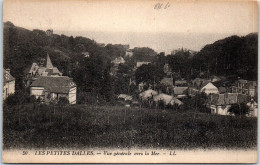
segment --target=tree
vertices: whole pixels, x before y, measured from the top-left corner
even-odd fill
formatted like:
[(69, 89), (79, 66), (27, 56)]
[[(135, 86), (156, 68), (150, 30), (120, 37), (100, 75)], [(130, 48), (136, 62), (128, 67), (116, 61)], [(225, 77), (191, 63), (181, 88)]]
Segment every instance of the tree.
[(139, 67), (136, 71), (135, 75), (136, 79), (136, 83), (138, 84), (142, 82), (144, 82), (153, 86), (158, 85), (161, 80), (164, 76), (163, 68), (156, 67), (156, 66), (152, 64), (147, 64), (149, 65), (143, 65)]
[(233, 104), (228, 111), (230, 113), (235, 115), (236, 116), (244, 116), (249, 113), (249, 107), (244, 103), (240, 103), (242, 104)]

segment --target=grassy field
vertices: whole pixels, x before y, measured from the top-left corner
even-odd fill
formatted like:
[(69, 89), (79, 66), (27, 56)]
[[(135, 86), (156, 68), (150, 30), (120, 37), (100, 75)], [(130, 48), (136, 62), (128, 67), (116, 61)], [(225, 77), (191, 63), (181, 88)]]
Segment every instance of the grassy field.
[(226, 116), (219, 116), (208, 114), (167, 110), (130, 108), (117, 106), (99, 106), (77, 105), (61, 107), (61, 106), (29, 104), (25, 105), (4, 107), (4, 115), (3, 136), (4, 148), (8, 149), (23, 148), (75, 148), (97, 147), (130, 148), (134, 147), (145, 148), (177, 148), (181, 149), (202, 148), (251, 148), (257, 146), (257, 118), (242, 118)]

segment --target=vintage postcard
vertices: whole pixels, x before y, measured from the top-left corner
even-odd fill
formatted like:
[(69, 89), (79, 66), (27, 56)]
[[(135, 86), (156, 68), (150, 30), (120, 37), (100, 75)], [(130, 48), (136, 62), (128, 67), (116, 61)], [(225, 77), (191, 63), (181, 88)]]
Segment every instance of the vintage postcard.
[(3, 134), (2, 162), (7, 163), (257, 163), (258, 76), (258, 2), (254, 1), (164, 0), (127, 1), (119, 0), (4, 0), (3, 5), (3, 76), (2, 93)]

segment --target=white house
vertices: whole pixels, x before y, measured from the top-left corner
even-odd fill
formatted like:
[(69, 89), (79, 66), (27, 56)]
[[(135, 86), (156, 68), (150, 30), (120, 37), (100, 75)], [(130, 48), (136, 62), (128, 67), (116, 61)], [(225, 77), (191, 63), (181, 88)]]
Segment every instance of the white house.
[(143, 65), (147, 65), (151, 62), (137, 62), (136, 66), (137, 68)]
[(2, 97), (3, 95), (3, 100), (4, 100), (11, 94), (15, 93), (15, 79), (10, 73), (10, 69), (3, 69), (3, 93)]
[(247, 105), (249, 108), (250, 109), (249, 116), (253, 117), (257, 117), (258, 115), (258, 106), (257, 102), (255, 102), (252, 98), (251, 101), (247, 103)]
[(125, 61), (123, 57), (118, 57), (116, 58), (111, 62), (117, 65), (125, 63)]
[(30, 85), (30, 95), (32, 95), (36, 97), (36, 99), (40, 98), (42, 102), (49, 103), (50, 101), (54, 101), (56, 102), (62, 97), (63, 97), (67, 98), (70, 104), (76, 104), (76, 85), (71, 78), (70, 78), (66, 76), (52, 77), (54, 76), (41, 76)]
[(127, 50), (126, 51), (125, 56), (128, 57), (132, 57), (133, 55), (133, 50), (129, 49)]
[(208, 95), (209, 94), (218, 94), (219, 92), (218, 88), (211, 83), (212, 82), (208, 82), (204, 84), (203, 84), (200, 90), (200, 92), (204, 92)]

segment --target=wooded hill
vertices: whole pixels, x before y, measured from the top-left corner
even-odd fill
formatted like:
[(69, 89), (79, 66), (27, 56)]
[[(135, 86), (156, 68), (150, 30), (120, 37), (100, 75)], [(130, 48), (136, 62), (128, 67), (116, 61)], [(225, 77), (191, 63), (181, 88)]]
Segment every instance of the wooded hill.
[[(104, 47), (100, 46), (93, 40), (83, 37), (75, 37), (55, 34), (47, 35), (45, 31), (36, 29), (31, 31), (20, 27), (15, 26), (9, 21), (4, 24), (4, 36), (3, 40), (4, 46), (4, 51), (3, 62), (4, 68), (11, 68), (11, 73), (16, 79), (16, 89), (23, 89), (23, 78), (25, 69), (35, 62), (42, 58), (46, 58), (46, 54), (49, 54), (54, 65), (65, 75), (72, 77), (80, 90), (87, 91), (102, 91), (102, 87), (105, 89), (114, 82), (108, 83), (111, 79), (109, 74), (111, 66), (111, 61), (120, 56), (125, 56), (125, 49), (123, 45), (118, 45), (108, 44)], [(136, 61), (152, 61), (156, 67), (161, 67), (167, 62), (175, 73), (180, 73), (181, 78), (192, 79), (201, 76), (202, 71), (205, 77), (212, 75), (239, 77), (244, 79), (253, 80), (257, 80), (257, 57), (258, 35), (256, 32), (242, 37), (232, 36), (207, 45), (192, 57), (189, 52), (184, 52), (180, 51), (173, 55), (165, 56), (162, 52), (158, 55), (152, 48), (133, 48), (134, 56), (131, 58), (126, 58), (126, 64), (133, 66)], [(91, 58), (84, 58), (83, 52), (89, 52)]]

